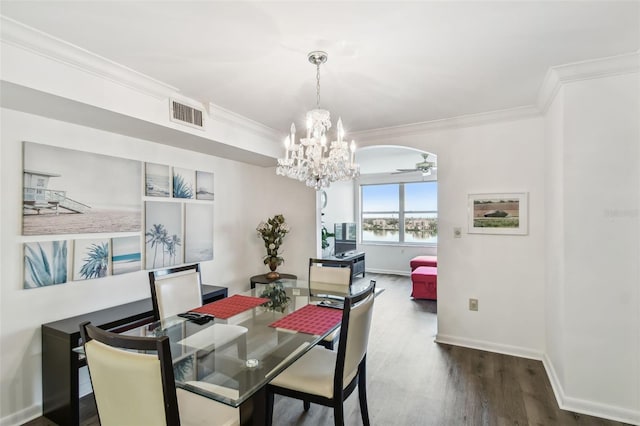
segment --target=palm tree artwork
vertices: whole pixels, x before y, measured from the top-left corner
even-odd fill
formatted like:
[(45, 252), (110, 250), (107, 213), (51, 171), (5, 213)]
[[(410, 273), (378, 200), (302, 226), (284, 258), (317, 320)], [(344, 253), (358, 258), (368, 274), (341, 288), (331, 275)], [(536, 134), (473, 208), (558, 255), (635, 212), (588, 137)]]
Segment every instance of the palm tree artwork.
[(87, 253), (86, 254), (87, 257), (83, 259), (84, 263), (80, 269), (80, 276), (85, 279), (99, 278), (106, 277), (108, 270), (109, 248), (108, 242), (103, 242), (96, 244), (91, 244)]
[[(147, 238), (146, 243), (150, 245), (154, 250), (154, 255), (152, 268), (168, 266), (173, 265), (177, 263), (178, 247), (182, 245), (181, 238), (176, 234), (169, 236), (166, 227), (162, 224), (153, 224), (145, 234)], [(161, 265), (158, 258), (158, 250), (161, 249)]]
[(173, 264), (177, 263), (176, 262), (177, 250), (177, 246), (181, 246), (181, 241), (180, 237), (175, 234), (173, 234), (169, 239), (167, 243), (167, 251)]
[(78, 240), (74, 240), (74, 258), (73, 280), (85, 280), (105, 277), (110, 274), (110, 240), (102, 238), (100, 239)]
[[(149, 230), (145, 235), (147, 239), (146, 243), (151, 245), (151, 247), (154, 251), (153, 267), (155, 268), (156, 266), (158, 247), (164, 247), (167, 241), (168, 237), (168, 232), (163, 224), (153, 224)], [(162, 264), (164, 265), (164, 258)]]

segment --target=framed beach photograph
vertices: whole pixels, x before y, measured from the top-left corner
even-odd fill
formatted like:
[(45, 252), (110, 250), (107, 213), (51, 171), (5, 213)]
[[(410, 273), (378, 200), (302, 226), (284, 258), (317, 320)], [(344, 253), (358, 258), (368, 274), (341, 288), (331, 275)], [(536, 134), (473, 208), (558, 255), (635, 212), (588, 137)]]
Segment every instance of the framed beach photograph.
[(196, 199), (203, 200), (214, 200), (214, 174), (210, 172), (196, 171)]
[(146, 269), (153, 269), (176, 265), (183, 263), (183, 249), (182, 216), (183, 203), (175, 202), (165, 202), (147, 201), (145, 204), (145, 247)]
[(213, 259), (213, 207), (212, 203), (187, 203), (185, 207), (185, 263), (205, 261)]
[(23, 289), (30, 289), (66, 283), (68, 279), (69, 260), (68, 255), (69, 242), (65, 240), (60, 241), (30, 242), (24, 244), (24, 276)]
[(83, 239), (74, 241), (73, 270), (73, 280), (78, 281), (105, 277), (111, 275), (109, 266), (110, 254), (110, 239)]
[(153, 197), (170, 197), (171, 193), (170, 182), (171, 184), (171, 173), (169, 165), (165, 165), (150, 163), (145, 163), (145, 195)]
[(131, 236), (129, 237), (122, 237), (112, 238), (112, 271), (113, 275), (118, 275), (141, 270), (141, 255), (140, 236)]
[(520, 193), (502, 193), (470, 194), (468, 197), (468, 233), (491, 234), (522, 235), (528, 234), (528, 193), (524, 192)]
[(195, 197), (195, 172), (196, 171), (182, 168), (174, 167), (173, 170), (173, 198), (194, 199)]
[(142, 163), (137, 161), (23, 141), (23, 235), (42, 235), (135, 232), (141, 232), (141, 204), (140, 189), (142, 170)]

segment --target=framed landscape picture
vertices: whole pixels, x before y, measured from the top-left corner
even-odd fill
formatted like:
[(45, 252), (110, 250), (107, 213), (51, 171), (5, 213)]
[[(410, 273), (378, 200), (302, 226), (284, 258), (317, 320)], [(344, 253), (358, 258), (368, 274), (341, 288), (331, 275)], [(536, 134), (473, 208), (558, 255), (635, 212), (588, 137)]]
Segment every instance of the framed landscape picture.
[(128, 237), (122, 237), (112, 238), (112, 269), (113, 275), (117, 275), (141, 270), (141, 261), (140, 238), (139, 236), (132, 236)]
[(528, 234), (528, 193), (523, 192), (521, 193), (502, 193), (470, 194), (468, 197), (468, 233), (491, 234), (524, 235)]
[(145, 163), (145, 196), (164, 197), (168, 197), (171, 195), (170, 188), (171, 175), (169, 166), (151, 163)]
[(213, 173), (209, 172), (200, 171), (196, 171), (196, 198), (200, 200), (214, 200), (214, 177)]
[(201, 204), (196, 204), (192, 203), (185, 206), (185, 262), (188, 263), (213, 260), (213, 206), (211, 203)]
[(132, 232), (141, 232), (141, 206), (140, 188), (142, 169), (141, 163), (137, 161), (87, 152), (28, 142), (23, 142), (23, 235), (45, 235)]

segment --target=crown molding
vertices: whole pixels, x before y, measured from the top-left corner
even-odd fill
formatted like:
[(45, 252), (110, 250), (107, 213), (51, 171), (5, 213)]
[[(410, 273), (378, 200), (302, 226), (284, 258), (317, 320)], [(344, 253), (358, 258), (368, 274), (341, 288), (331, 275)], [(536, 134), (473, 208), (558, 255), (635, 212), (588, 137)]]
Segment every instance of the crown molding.
[(196, 108), (202, 108), (207, 110), (208, 116), (211, 120), (230, 123), (252, 134), (275, 142), (282, 138), (282, 134), (271, 128), (238, 114), (211, 103), (204, 103), (182, 95), (176, 87), (166, 84), (120, 64), (16, 21), (7, 17), (0, 15), (0, 38), (2, 42), (80, 70), (160, 100), (168, 100), (173, 99)]
[(225, 122), (240, 127), (253, 134), (266, 138), (275, 142), (281, 139), (284, 139), (283, 133), (256, 121), (250, 119), (244, 116), (222, 107), (213, 103), (208, 103), (208, 113), (210, 118), (215, 121)]
[(176, 88), (157, 80), (65, 41), (4, 16), (0, 15), (0, 38), (3, 42), (53, 60), (79, 69), (153, 97), (159, 99), (168, 98), (180, 90)]
[(534, 106), (523, 106), (514, 108), (461, 116), (405, 125), (382, 128), (356, 132), (351, 132), (352, 136), (370, 141), (395, 137), (412, 136), (446, 129), (468, 127), (491, 123), (536, 117), (540, 116), (538, 109)]
[(562, 86), (568, 83), (611, 76), (626, 74), (640, 71), (640, 51), (609, 57), (601, 58), (562, 65), (549, 68), (544, 80), (539, 91), (537, 106), (539, 110), (542, 114), (546, 113), (553, 100)]

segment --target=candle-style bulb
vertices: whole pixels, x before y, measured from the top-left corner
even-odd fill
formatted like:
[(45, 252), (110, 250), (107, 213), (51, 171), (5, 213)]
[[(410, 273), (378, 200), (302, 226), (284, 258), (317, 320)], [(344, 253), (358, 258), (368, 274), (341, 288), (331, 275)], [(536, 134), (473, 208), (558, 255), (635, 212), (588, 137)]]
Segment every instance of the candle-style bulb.
[(344, 131), (341, 119), (341, 117), (340, 117), (337, 123), (338, 142), (342, 142), (342, 140), (344, 136)]

